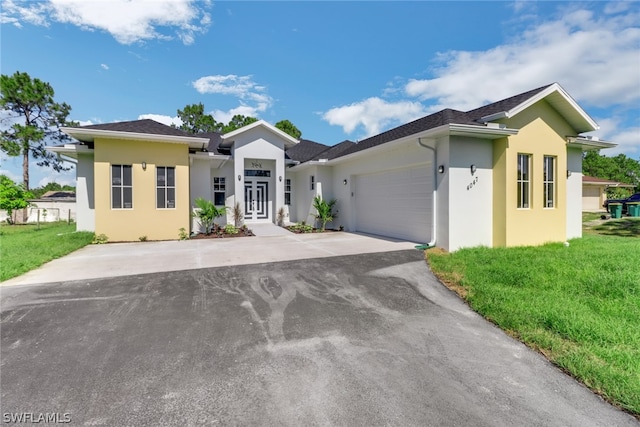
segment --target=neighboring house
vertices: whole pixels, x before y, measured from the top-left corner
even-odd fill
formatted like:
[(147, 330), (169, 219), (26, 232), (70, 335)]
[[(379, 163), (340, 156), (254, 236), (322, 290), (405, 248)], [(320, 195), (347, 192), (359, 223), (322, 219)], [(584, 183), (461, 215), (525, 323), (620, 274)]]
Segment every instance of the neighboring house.
[(78, 229), (107, 235), (111, 241), (136, 241), (142, 235), (150, 240), (177, 239), (179, 228), (194, 229), (190, 219), (195, 199), (200, 196), (231, 208), (237, 201), (244, 211), (246, 223), (275, 222), (278, 210), (285, 207), (290, 222), (313, 221), (312, 203), (314, 196), (337, 200), (338, 216), (332, 225), (355, 231), (433, 244), (451, 251), (464, 247), (533, 245), (581, 237), (581, 166), (583, 150), (600, 149), (616, 145), (579, 135), (599, 127), (558, 84), (551, 84), (471, 111), (443, 110), (356, 143), (347, 141), (331, 147), (311, 141), (295, 139), (262, 120), (229, 133), (192, 135), (147, 119), (62, 129), (80, 142), (49, 149), (77, 162)]
[(604, 211), (603, 205), (608, 196), (606, 192), (607, 188), (620, 187), (634, 188), (634, 185), (587, 176), (582, 176), (582, 211)]
[[(32, 204), (26, 210), (26, 222), (24, 218), (23, 210), (18, 210), (13, 212), (13, 220), (17, 223), (29, 223), (46, 222), (67, 221), (76, 220), (76, 207), (75, 192), (71, 191), (48, 191), (39, 198), (27, 200)], [(0, 211), (0, 221), (6, 221), (7, 217), (6, 211)]]
[(28, 200), (32, 205), (28, 208), (29, 216), (27, 220), (30, 223), (37, 222), (76, 221), (76, 200), (74, 191), (48, 191), (39, 198)]

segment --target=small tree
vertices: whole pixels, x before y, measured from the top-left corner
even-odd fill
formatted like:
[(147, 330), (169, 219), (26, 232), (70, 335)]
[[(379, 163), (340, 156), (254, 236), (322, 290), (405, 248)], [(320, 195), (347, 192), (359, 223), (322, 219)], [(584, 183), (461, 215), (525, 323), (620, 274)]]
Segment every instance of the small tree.
[(328, 201), (323, 200), (321, 196), (316, 196), (313, 200), (313, 206), (317, 213), (315, 217), (316, 220), (320, 221), (321, 225), (321, 230), (325, 232), (326, 223), (334, 220), (337, 216), (337, 212), (333, 212), (333, 209), (336, 203), (335, 199)]
[(198, 198), (194, 200), (198, 210), (194, 214), (201, 226), (205, 228), (205, 232), (207, 235), (211, 234), (215, 219), (226, 214), (228, 208), (226, 205), (219, 208), (211, 201), (202, 198)]
[(288, 120), (281, 120), (275, 124), (275, 127), (284, 132), (288, 134), (296, 139), (300, 139), (300, 138), (302, 134), (300, 130), (291, 122)]
[(239, 202), (236, 202), (233, 208), (232, 215), (233, 215), (234, 223), (235, 227), (241, 227), (244, 218), (244, 214), (241, 206)]
[(22, 156), (23, 162), (23, 183), (25, 190), (29, 190), (29, 157), (36, 159), (39, 166), (52, 167), (56, 172), (70, 170), (55, 154), (46, 151), (46, 145), (47, 141), (62, 143), (70, 138), (59, 129), (62, 126), (75, 124), (66, 120), (71, 108), (67, 103), (58, 103), (54, 101), (54, 91), (51, 85), (36, 78), (32, 79), (28, 73), (16, 72), (12, 76), (4, 75), (0, 76), (1, 95), (0, 100), (0, 109), (9, 111), (10, 115), (7, 120), (15, 122), (11, 126), (1, 132), (0, 149), (10, 156)]
[(12, 216), (14, 210), (19, 210), (27, 207), (31, 204), (27, 199), (34, 197), (30, 192), (25, 190), (23, 186), (17, 184), (5, 175), (0, 175), (0, 209), (6, 210), (8, 215), (7, 222), (10, 224), (15, 223)]

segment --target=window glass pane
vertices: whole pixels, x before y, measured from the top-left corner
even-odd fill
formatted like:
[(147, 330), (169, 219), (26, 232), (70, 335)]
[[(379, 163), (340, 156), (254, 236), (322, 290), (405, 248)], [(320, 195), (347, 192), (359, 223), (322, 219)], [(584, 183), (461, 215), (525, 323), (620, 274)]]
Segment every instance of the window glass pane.
[(112, 168), (112, 185), (120, 185), (122, 181), (121, 180), (121, 166), (119, 165), (112, 165), (111, 170)]
[(175, 168), (173, 167), (169, 167), (167, 168), (166, 169), (167, 174), (167, 178), (166, 182), (168, 186), (175, 186)]
[(132, 185), (132, 167), (129, 165), (123, 165), (122, 168), (123, 181), (123, 185), (130, 186)]
[(157, 173), (157, 186), (164, 186), (165, 184), (165, 168), (163, 167), (159, 167), (156, 169)]
[(157, 191), (157, 208), (165, 208), (165, 190), (162, 188), (158, 188)]
[(120, 187), (116, 187), (118, 188), (112, 188), (112, 208), (122, 208), (121, 191)]
[(215, 192), (214, 195), (214, 204), (217, 206), (221, 206), (225, 205), (225, 193), (223, 192)]
[(123, 187), (122, 191), (123, 193), (123, 208), (132, 208), (132, 188), (128, 187)]
[(285, 205), (291, 206), (291, 197), (290, 193), (285, 193)]
[(175, 208), (175, 188), (167, 188), (166, 192), (167, 202), (167, 208)]

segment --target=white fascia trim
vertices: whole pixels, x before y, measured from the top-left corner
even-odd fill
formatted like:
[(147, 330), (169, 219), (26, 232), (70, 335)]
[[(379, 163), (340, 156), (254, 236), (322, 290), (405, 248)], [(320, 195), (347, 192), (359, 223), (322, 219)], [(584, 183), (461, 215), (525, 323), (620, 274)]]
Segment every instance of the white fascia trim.
[(612, 148), (617, 146), (618, 144), (611, 142), (594, 139), (590, 137), (574, 136), (568, 136), (567, 139), (567, 146), (571, 148), (579, 148), (584, 151), (601, 149)]
[(476, 125), (454, 124), (449, 124), (450, 135), (461, 136), (471, 136), (483, 139), (497, 139), (506, 136), (517, 135), (519, 131), (518, 129), (509, 128), (503, 127), (505, 128), (481, 127)]
[(431, 139), (449, 135), (462, 136), (469, 136), (481, 139), (494, 139), (517, 134), (519, 130), (508, 128), (495, 128), (478, 125), (454, 124), (447, 124), (395, 140), (341, 157), (316, 164), (332, 165), (350, 160), (361, 155), (367, 155), (382, 150), (388, 149), (398, 144), (410, 142), (414, 142), (418, 139)]
[(64, 146), (48, 147), (44, 148), (49, 152), (56, 153), (60, 158), (61, 154), (74, 159), (77, 159), (78, 154), (82, 154), (84, 153), (89, 154), (93, 154), (94, 150), (85, 145), (73, 144), (65, 144)]
[(484, 122), (489, 122), (495, 120), (512, 117), (553, 93), (558, 92), (563, 97), (565, 101), (569, 103), (573, 109), (577, 111), (588, 124), (595, 130), (600, 129), (597, 124), (577, 103), (558, 83), (554, 83), (542, 91), (515, 107), (508, 111), (499, 112), (494, 114), (482, 117), (480, 120)]
[(87, 140), (92, 141), (97, 137), (113, 139), (118, 139), (142, 141), (182, 144), (187, 144), (193, 148), (198, 148), (205, 144), (209, 143), (209, 138), (188, 137), (169, 135), (165, 135), (142, 133), (89, 129), (62, 127), (61, 130), (65, 133), (79, 140), (83, 141)]
[(229, 155), (219, 155), (214, 153), (208, 152), (196, 152), (194, 153), (189, 153), (190, 157), (206, 159), (227, 160), (231, 159), (233, 157)]
[(223, 135), (222, 136), (223, 143), (228, 143), (230, 139), (234, 138), (238, 135), (260, 126), (264, 127), (268, 130), (272, 132), (286, 140), (285, 146), (290, 147), (297, 145), (299, 141), (288, 134), (282, 131), (274, 126), (263, 120), (259, 120), (246, 126), (245, 126)]

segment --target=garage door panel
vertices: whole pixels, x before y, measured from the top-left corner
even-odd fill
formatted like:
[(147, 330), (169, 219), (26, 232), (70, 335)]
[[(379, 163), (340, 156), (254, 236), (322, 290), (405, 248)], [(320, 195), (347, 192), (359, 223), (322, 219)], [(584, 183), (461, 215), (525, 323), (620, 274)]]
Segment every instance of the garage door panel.
[(357, 176), (355, 181), (356, 189), (356, 230), (358, 231), (420, 242), (426, 242), (430, 240), (431, 226), (432, 194), (433, 188), (432, 181), (432, 172), (429, 165), (409, 169), (388, 171), (372, 174)]

